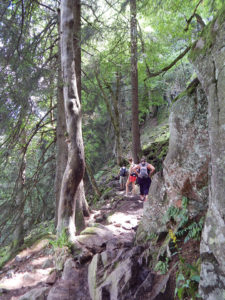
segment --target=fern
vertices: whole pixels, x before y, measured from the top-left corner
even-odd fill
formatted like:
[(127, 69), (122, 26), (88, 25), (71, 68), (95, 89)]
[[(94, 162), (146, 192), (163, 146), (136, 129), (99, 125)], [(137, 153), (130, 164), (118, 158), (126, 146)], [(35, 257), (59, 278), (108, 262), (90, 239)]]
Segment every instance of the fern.
[(188, 233), (184, 241), (186, 243), (189, 239), (200, 240), (200, 238), (204, 222), (204, 218), (202, 217), (198, 223), (194, 222), (189, 225), (186, 229), (187, 232), (188, 230)]

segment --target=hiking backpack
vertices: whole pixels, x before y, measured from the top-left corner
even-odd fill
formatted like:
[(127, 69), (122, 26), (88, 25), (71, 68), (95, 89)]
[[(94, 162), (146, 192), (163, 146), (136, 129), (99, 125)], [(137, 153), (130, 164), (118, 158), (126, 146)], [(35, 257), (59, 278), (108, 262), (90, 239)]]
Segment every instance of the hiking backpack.
[(125, 177), (127, 173), (127, 171), (125, 167), (122, 167), (120, 170), (120, 176)]
[(148, 178), (149, 176), (148, 170), (149, 171), (147, 167), (147, 164), (143, 165), (141, 164), (139, 165), (140, 167), (140, 173), (139, 177), (142, 178)]

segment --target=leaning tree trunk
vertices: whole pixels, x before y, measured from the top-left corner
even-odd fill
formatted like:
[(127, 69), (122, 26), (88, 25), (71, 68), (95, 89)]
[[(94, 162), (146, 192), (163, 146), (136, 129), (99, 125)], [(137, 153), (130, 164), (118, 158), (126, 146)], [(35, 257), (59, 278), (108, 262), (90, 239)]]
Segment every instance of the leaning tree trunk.
[(84, 151), (81, 126), (82, 126), (81, 107), (77, 86), (75, 67), (75, 57), (73, 40), (74, 34), (74, 8), (75, 2), (72, 0), (65, 0), (61, 2), (61, 58), (62, 68), (63, 86), (64, 102), (66, 118), (66, 123), (68, 135), (68, 156), (67, 165), (64, 174), (61, 189), (58, 216), (58, 223), (57, 230), (59, 234), (64, 228), (68, 230), (71, 237), (73, 237), (75, 233), (75, 224), (74, 220), (76, 204), (75, 201), (75, 195), (84, 174), (85, 165), (84, 160)]
[(90, 182), (95, 194), (99, 197), (101, 197), (101, 193), (98, 187), (97, 183), (95, 179), (91, 168), (88, 162), (86, 162), (86, 169), (88, 176)]
[(141, 153), (140, 135), (139, 122), (139, 115), (138, 92), (138, 80), (137, 57), (137, 31), (136, 8), (136, 0), (130, 0), (130, 7), (131, 19), (130, 23), (131, 39), (131, 75), (132, 97), (132, 155), (135, 163), (138, 163)]
[[(81, 43), (81, 5), (80, 0), (75, 0), (74, 11), (74, 44), (75, 62), (75, 71), (77, 82), (77, 88), (80, 101), (81, 103)], [(89, 216), (89, 210), (85, 195), (84, 184), (82, 179), (76, 193), (76, 200), (75, 198), (76, 206), (76, 210), (75, 221), (77, 232), (80, 232), (85, 226), (84, 216)]]

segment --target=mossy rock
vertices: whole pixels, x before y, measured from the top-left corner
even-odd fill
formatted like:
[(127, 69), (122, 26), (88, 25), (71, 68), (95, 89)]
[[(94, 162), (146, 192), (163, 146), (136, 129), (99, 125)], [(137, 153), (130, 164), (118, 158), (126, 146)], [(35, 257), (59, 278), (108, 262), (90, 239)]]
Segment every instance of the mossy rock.
[(161, 141), (152, 143), (146, 147), (147, 148), (143, 149), (143, 153), (145, 156), (148, 162), (152, 163), (156, 169), (156, 171), (160, 171), (162, 168), (162, 164), (167, 154), (169, 145), (169, 137), (166, 137), (168, 138)]
[(201, 34), (199, 38), (194, 44), (188, 58), (193, 62), (194, 62), (199, 55), (203, 56), (207, 53), (208, 49), (212, 47), (212, 46), (215, 42), (217, 32), (220, 30), (221, 25), (223, 22), (225, 18), (225, 8), (223, 5), (223, 7), (218, 13), (216, 17), (208, 24), (205, 27)]

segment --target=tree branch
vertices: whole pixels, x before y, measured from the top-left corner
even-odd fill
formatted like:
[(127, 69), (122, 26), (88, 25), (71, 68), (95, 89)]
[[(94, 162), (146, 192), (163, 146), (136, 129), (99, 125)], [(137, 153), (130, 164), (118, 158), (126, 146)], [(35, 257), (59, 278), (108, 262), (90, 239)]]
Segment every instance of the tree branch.
[(200, 0), (196, 6), (192, 15), (191, 16), (187, 21), (186, 19), (187, 23), (187, 24), (184, 30), (185, 31), (187, 31), (192, 20), (195, 16), (198, 6), (200, 5), (203, 0)]
[(56, 13), (56, 10), (55, 10), (48, 6), (39, 2), (40, 1), (36, 0), (34, 1), (39, 5), (44, 7), (50, 10), (51, 10), (51, 11)]
[(143, 80), (145, 81), (149, 78), (158, 76), (159, 75), (163, 73), (164, 73), (170, 69), (181, 59), (186, 55), (191, 48), (193, 46), (190, 46), (186, 48), (173, 62), (164, 68), (157, 72), (153, 73), (148, 70), (150, 69), (147, 69), (148, 76)]

